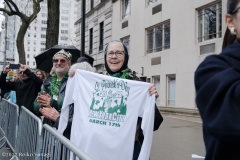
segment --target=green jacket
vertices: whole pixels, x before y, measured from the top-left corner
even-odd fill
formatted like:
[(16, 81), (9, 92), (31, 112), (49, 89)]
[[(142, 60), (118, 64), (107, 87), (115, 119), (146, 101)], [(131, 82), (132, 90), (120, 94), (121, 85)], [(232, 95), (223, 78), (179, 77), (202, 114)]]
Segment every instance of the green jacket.
[[(67, 82), (68, 76), (67, 78), (63, 78), (63, 79), (60, 85), (58, 100), (57, 101), (53, 99), (53, 94), (52, 96), (51, 89), (52, 77), (49, 77), (45, 80), (47, 81), (44, 81), (42, 89), (40, 92), (41, 95), (43, 95), (43, 91), (44, 91), (51, 96), (51, 101), (50, 106), (55, 108), (57, 111), (61, 110), (63, 103), (63, 102), (65, 95), (65, 90)], [(36, 115), (41, 116), (43, 115), (39, 112), (39, 110), (41, 107), (39, 103), (37, 101), (37, 97), (34, 102), (34, 111)], [(51, 120), (50, 120), (46, 118), (44, 118), (43, 123), (43, 124), (47, 123), (52, 126), (53, 125)]]

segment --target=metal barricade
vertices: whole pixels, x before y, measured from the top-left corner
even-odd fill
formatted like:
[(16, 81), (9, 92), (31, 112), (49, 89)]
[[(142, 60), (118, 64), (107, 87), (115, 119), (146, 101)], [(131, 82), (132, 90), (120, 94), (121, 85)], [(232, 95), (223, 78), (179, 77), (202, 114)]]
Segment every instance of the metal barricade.
[(1, 141), (5, 141), (0, 147), (1, 149), (4, 145), (6, 141), (9, 146), (14, 153), (16, 152), (16, 148), (17, 130), (18, 124), (19, 108), (17, 105), (10, 102), (5, 99), (2, 99), (1, 109), (0, 116), (0, 130), (2, 137), (0, 140)]
[(59, 159), (65, 160), (69, 160), (71, 155), (73, 160), (78, 159), (78, 158), (82, 160), (93, 160), (89, 156), (75, 145), (72, 143), (65, 137), (59, 133), (55, 129), (50, 126), (46, 124), (44, 124), (43, 129), (43, 148), (42, 159), (45, 160), (51, 158), (49, 159), (54, 159), (61, 160)]
[(42, 151), (41, 146), (42, 148), (42, 133), (41, 135), (42, 129), (42, 120), (35, 115), (33, 113), (23, 106), (22, 105), (19, 121), (19, 126), (17, 142), (17, 156), (19, 159), (20, 160), (39, 160), (41, 159), (41, 155), (40, 157)]

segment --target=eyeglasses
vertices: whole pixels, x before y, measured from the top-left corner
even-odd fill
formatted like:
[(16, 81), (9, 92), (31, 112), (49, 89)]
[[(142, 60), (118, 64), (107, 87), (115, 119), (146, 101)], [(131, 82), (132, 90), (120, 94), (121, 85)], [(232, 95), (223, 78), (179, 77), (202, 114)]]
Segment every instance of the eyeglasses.
[(116, 57), (120, 58), (121, 57), (126, 53), (123, 51), (118, 51), (114, 52), (112, 51), (108, 51), (106, 52), (107, 56), (107, 57), (111, 58), (111, 56), (112, 58), (115, 53)]
[(53, 59), (53, 63), (58, 63), (60, 60), (60, 63), (65, 63), (67, 61), (63, 59)]
[(234, 14), (240, 9), (240, 7), (237, 8), (231, 13)]

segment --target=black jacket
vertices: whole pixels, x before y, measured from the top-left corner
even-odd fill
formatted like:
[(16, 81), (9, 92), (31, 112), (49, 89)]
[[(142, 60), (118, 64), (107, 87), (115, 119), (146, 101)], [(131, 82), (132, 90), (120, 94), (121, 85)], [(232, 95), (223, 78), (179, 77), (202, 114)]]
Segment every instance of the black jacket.
[(195, 75), (195, 85), (197, 94), (196, 99), (197, 106), (200, 112), (203, 122), (203, 129), (204, 139), (206, 150), (206, 160), (236, 160), (240, 159), (240, 90), (240, 44), (234, 43), (223, 50), (223, 52), (219, 55), (212, 55), (207, 57), (200, 65), (197, 69)]
[(6, 78), (7, 74), (1, 73), (0, 83), (0, 87), (7, 90), (12, 90), (16, 91), (17, 104), (19, 107), (23, 106), (30, 110), (32, 113), (33, 111), (33, 103), (38, 94), (38, 92), (40, 92), (43, 81), (32, 72), (28, 69), (27, 68), (24, 72), (29, 78), (26, 80), (20, 80), (12, 82), (6, 82)]
[[(70, 139), (71, 131), (72, 121), (74, 113), (74, 104), (72, 104), (68, 107), (70, 107), (69, 111), (69, 115), (68, 122), (67, 126), (63, 133), (63, 134), (66, 138)], [(57, 130), (58, 128), (60, 119), (60, 115), (56, 120), (55, 124), (52, 126), (55, 127)], [(61, 114), (61, 111), (59, 111), (59, 114)]]

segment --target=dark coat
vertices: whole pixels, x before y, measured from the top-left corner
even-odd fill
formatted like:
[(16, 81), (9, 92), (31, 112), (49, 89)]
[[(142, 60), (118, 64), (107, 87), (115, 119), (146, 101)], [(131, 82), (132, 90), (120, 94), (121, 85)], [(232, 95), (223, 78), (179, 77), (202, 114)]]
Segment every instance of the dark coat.
[[(70, 107), (69, 112), (69, 116), (67, 126), (63, 133), (63, 134), (66, 138), (70, 139), (71, 131), (72, 122), (74, 111), (74, 104), (71, 104)], [(57, 130), (59, 125), (60, 115), (56, 120), (55, 124), (52, 126), (55, 127)], [(61, 114), (61, 111), (59, 111), (59, 114)]]
[(195, 85), (197, 94), (196, 99), (197, 106), (200, 112), (203, 122), (203, 131), (204, 139), (206, 150), (206, 160), (235, 160), (240, 159), (240, 100), (240, 44), (234, 43), (223, 50), (223, 52), (219, 55), (212, 55), (207, 57), (199, 66), (196, 71), (195, 76)]
[(8, 90), (12, 90), (16, 91), (16, 94), (17, 104), (19, 107), (23, 106), (30, 110), (32, 113), (33, 111), (33, 103), (38, 94), (38, 92), (40, 92), (43, 81), (32, 72), (28, 69), (27, 68), (24, 72), (29, 78), (26, 80), (19, 80), (12, 82), (11, 81), (7, 82), (6, 83), (6, 78), (7, 74), (1, 73), (0, 83), (0, 87), (3, 89)]

